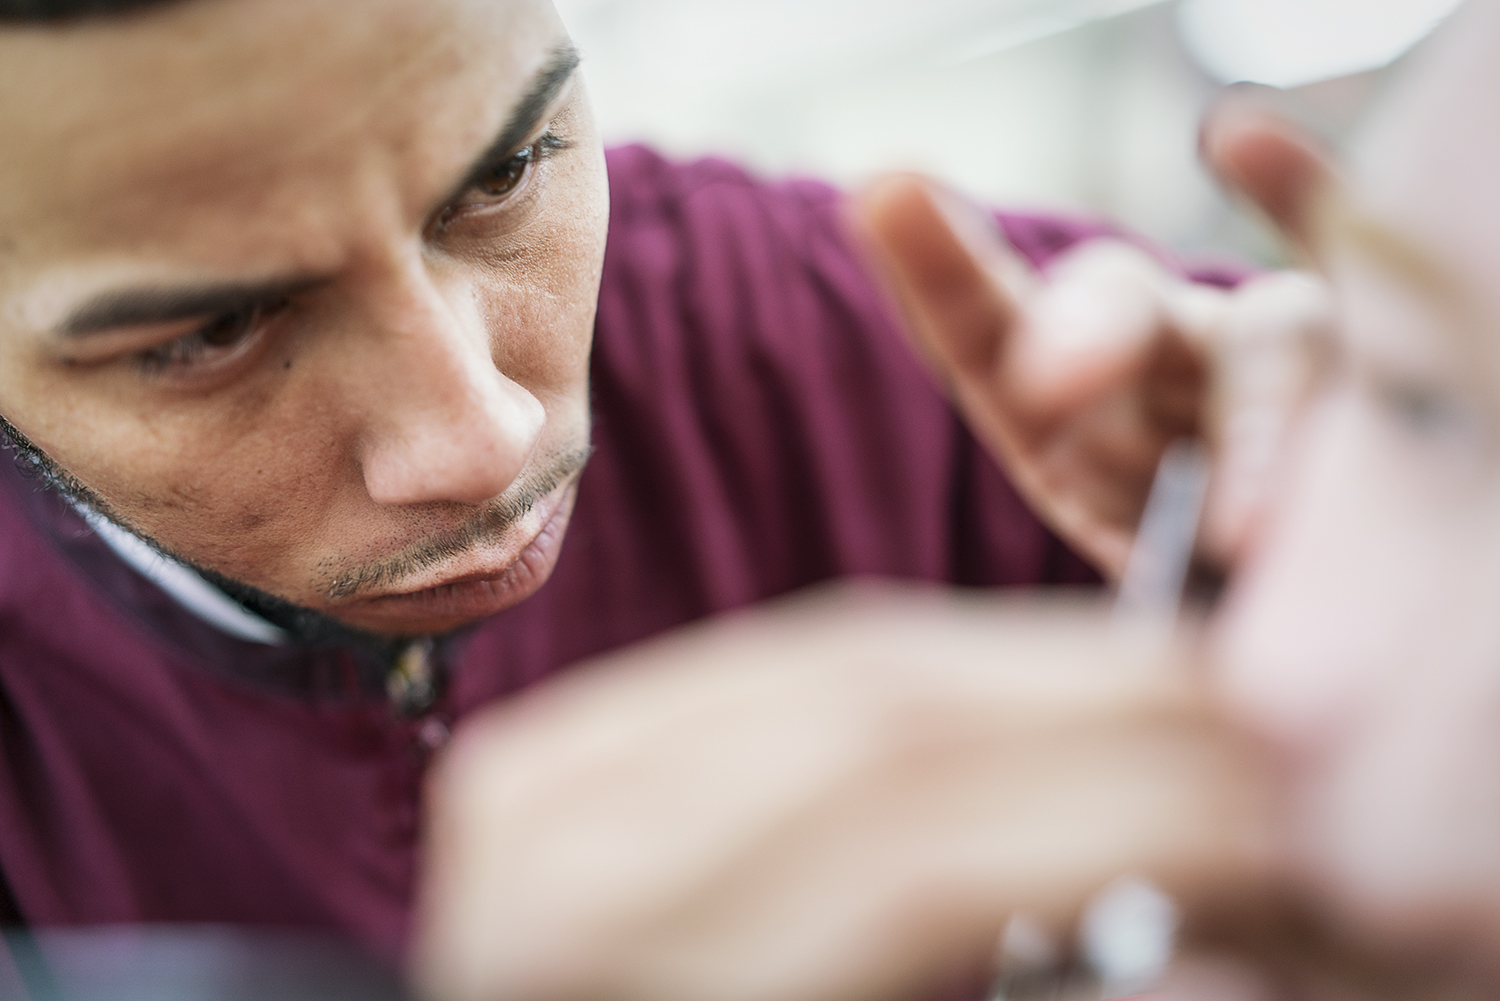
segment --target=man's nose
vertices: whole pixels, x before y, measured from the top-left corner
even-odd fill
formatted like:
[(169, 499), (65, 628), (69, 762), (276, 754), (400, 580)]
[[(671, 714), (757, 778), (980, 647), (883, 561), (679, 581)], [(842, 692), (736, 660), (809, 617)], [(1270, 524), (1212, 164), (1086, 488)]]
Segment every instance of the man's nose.
[(383, 505), (408, 505), (439, 502), (479, 504), (497, 497), (519, 477), (540, 436), (546, 412), (535, 396), (496, 368), (490, 348), (489, 333), (477, 310), (466, 313), (422, 275), (408, 277), (395, 292), (382, 299), (370, 378), (362, 380), (365, 419), (357, 451), (369, 497)]

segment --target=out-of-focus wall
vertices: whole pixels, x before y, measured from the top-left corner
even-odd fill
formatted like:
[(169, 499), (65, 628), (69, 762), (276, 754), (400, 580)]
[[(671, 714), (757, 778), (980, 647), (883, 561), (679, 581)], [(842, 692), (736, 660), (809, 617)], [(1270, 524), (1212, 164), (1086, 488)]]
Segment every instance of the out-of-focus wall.
[[(767, 174), (810, 173), (847, 185), (886, 168), (924, 169), (994, 204), (1103, 214), (1184, 252), (1222, 250), (1270, 262), (1278, 250), (1256, 227), (1234, 213), (1196, 160), (1198, 118), (1220, 86), (1194, 65), (1181, 43), (1174, 3), (1157, 0), (558, 0), (558, 5), (586, 58), (586, 75), (608, 141), (647, 141), (673, 155), (725, 154)], [(1379, 71), (1301, 88), (1303, 101), (1326, 131), (1346, 129), (1381, 83)]]

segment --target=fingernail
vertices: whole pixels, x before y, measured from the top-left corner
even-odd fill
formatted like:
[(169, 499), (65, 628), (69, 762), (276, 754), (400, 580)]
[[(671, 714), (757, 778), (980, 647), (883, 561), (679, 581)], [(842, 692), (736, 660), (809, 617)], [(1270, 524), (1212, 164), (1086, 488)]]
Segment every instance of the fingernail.
[(1015, 301), (1021, 301), (1034, 293), (1039, 283), (1036, 271), (1026, 259), (1015, 250), (995, 214), (989, 209), (948, 188), (935, 185), (931, 188), (934, 203), (950, 230), (968, 252), (987, 272), (996, 285)]
[(934, 203), (951, 230), (975, 257), (988, 258), (1009, 250), (1009, 243), (993, 213), (947, 186), (933, 185), (931, 189)]

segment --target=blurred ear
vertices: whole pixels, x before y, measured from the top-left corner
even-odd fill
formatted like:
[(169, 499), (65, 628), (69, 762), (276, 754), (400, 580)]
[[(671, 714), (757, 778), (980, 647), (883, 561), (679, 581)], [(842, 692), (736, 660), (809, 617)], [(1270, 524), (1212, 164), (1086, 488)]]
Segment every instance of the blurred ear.
[(1200, 150), (1207, 164), (1230, 189), (1241, 193), (1263, 211), (1299, 252), (1316, 257), (1317, 211), (1337, 186), (1337, 173), (1332, 162), (1306, 130), (1245, 95), (1232, 93), (1208, 111), (1200, 136)]

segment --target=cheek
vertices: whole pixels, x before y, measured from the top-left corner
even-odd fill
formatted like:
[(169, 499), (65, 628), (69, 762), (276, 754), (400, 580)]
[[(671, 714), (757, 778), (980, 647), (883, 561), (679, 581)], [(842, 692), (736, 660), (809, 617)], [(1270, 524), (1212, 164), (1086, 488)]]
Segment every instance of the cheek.
[(515, 239), (494, 244), (476, 243), (461, 255), (467, 271), (465, 295), (473, 295), (491, 339), (491, 351), (497, 369), (544, 400), (549, 396), (586, 397), (586, 380), (608, 225), (609, 195), (603, 150), (585, 119), (577, 118), (567, 132), (575, 145), (544, 182), (539, 210)]
[(593, 328), (595, 287), (585, 287), (574, 275), (554, 266), (562, 259), (552, 259), (518, 277), (513, 269), (502, 275), (483, 273), (476, 282), (481, 320), (490, 337), (490, 353), (496, 369), (537, 396), (545, 404), (554, 399), (580, 395), (586, 380)]
[(1215, 627), (1215, 667), (1223, 693), (1240, 716), (1284, 751), (1291, 769), (1290, 820), (1302, 862), (1329, 901), (1355, 926), (1397, 944), (1423, 934), (1500, 943), (1500, 782), (1500, 499), (1495, 483), (1456, 489), (1435, 465), (1409, 462), (1380, 423), (1348, 399), (1323, 403), (1311, 415), (1280, 510), (1256, 545)]
[(319, 419), (328, 410), (316, 392), (297, 392), (295, 383), (276, 393), (250, 391), (217, 396), (212, 407), (186, 401), (143, 402), (141, 395), (120, 391), (104, 378), (47, 379), (39, 374), (36, 393), (4, 400), (6, 410), (16, 415), (18, 427), (62, 467), (105, 500), (132, 526), (184, 557), (253, 583), (283, 587), (292, 579), (292, 556), (300, 540), (316, 538), (348, 472), (338, 459), (336, 433)]
[(587, 217), (571, 219), (564, 226), (550, 227), (546, 238), (528, 247), (525, 254), (499, 264), (479, 266), (474, 286), (483, 322), (490, 333), (492, 357), (498, 370), (545, 400), (549, 397), (581, 398), (585, 390), (602, 263), (604, 230)]
[(1486, 507), (1427, 489), (1421, 469), (1406, 463), (1356, 397), (1335, 395), (1322, 401), (1309, 415), (1277, 509), (1240, 569), (1216, 627), (1214, 639), (1218, 679), (1231, 702), (1252, 726), (1288, 749), (1310, 752), (1354, 724), (1374, 691), (1427, 657), (1435, 630), (1450, 622), (1455, 610), (1447, 588), (1487, 566), (1476, 530), (1490, 532)]
[[(1500, 643), (1493, 626), (1494, 588), (1489, 587), (1481, 618), (1468, 620), (1471, 628), (1433, 628), (1429, 653), (1372, 699), (1358, 722), (1304, 781), (1297, 804), (1296, 827), (1304, 863), (1353, 921), (1394, 942), (1427, 935), (1436, 944), (1472, 941), (1491, 953), (1500, 942), (1500, 778)], [(1459, 603), (1473, 605), (1469, 595), (1458, 595)]]
[(349, 475), (336, 436), (279, 409), (258, 413), (254, 424), (222, 420), (218, 413), (161, 437), (161, 447), (132, 455), (126, 468), (138, 489), (130, 498), (127, 513), (140, 528), (187, 557), (233, 576), (257, 582), (282, 576), (281, 562), (299, 541), (319, 537), (319, 525)]

